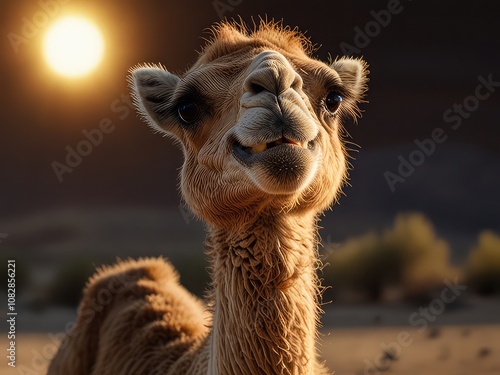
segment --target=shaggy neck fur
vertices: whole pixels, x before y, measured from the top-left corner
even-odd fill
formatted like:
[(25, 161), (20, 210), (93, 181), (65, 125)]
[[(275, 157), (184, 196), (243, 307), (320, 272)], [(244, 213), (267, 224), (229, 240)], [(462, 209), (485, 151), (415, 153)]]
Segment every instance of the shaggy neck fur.
[(318, 292), (318, 282), (316, 274), (316, 228), (314, 215), (299, 218), (282, 215), (261, 217), (251, 224), (229, 230), (212, 229), (208, 237), (207, 250), (212, 266), (214, 294), (214, 315), (209, 369), (209, 374), (295, 374), (307, 375), (315, 373), (317, 367), (315, 343), (318, 314), (317, 300)]

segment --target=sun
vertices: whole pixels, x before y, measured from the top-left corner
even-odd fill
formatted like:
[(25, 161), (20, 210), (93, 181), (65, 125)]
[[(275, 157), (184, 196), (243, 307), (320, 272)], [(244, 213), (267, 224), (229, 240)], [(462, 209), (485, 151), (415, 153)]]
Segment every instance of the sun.
[(52, 69), (61, 74), (68, 77), (78, 77), (83, 76), (91, 72), (100, 62), (102, 58), (104, 50), (104, 43), (102, 35), (98, 28), (89, 21), (81, 17), (65, 17), (54, 24), (48, 31), (45, 38), (44, 49), (45, 58)]

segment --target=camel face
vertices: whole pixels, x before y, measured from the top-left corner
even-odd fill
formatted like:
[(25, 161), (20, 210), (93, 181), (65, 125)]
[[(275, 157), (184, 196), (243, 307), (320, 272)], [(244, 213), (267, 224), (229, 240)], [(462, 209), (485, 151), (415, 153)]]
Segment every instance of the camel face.
[(342, 58), (329, 65), (310, 57), (307, 51), (307, 41), (295, 32), (265, 24), (249, 35), (233, 25), (224, 24), (205, 48), (192, 68), (179, 77), (158, 66), (148, 65), (133, 69), (131, 82), (138, 109), (152, 127), (180, 141), (185, 157), (181, 175), (181, 187), (184, 198), (195, 213), (210, 223), (223, 226), (265, 210), (285, 211), (322, 210), (334, 201), (346, 176), (346, 153), (341, 138), (343, 122), (347, 116), (354, 116), (358, 113), (357, 104), (365, 90), (366, 64), (360, 60)]
[(240, 98), (238, 118), (230, 133), (234, 138), (232, 145), (233, 155), (240, 164), (248, 180), (264, 193), (271, 195), (297, 193), (307, 186), (316, 173), (321, 157), (321, 151), (317, 143), (319, 132), (318, 121), (303, 90), (303, 79), (293, 68), (290, 63), (281, 53), (274, 51), (265, 51), (258, 54), (247, 69), (246, 77), (243, 83), (243, 93)]

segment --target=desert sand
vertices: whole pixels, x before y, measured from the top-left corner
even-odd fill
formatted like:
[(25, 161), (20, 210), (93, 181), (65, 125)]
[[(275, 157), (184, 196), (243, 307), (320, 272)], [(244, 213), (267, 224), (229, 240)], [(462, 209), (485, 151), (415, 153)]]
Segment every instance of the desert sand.
[[(458, 325), (428, 328), (420, 332), (414, 327), (341, 328), (322, 330), (322, 353), (330, 369), (337, 375), (375, 375), (379, 374), (406, 375), (500, 375), (500, 325)], [(8, 368), (5, 356), (0, 365), (0, 375), (41, 375), (45, 374), (48, 363), (56, 348), (58, 338), (57, 334), (43, 333), (21, 334), (17, 337), (17, 349), (16, 368)], [(7, 345), (6, 338), (1, 339), (2, 348)]]

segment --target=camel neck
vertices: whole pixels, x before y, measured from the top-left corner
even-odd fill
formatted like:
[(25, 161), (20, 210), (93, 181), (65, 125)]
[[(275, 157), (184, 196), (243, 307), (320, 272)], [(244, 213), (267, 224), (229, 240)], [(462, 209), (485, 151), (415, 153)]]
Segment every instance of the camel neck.
[(231, 231), (214, 229), (210, 231), (207, 242), (207, 253), (211, 261), (214, 295), (214, 317), (211, 343), (210, 366), (213, 374), (239, 374), (243, 375), (258, 374), (294, 374), (308, 375), (313, 374), (316, 358), (315, 344), (318, 313), (317, 296), (318, 282), (315, 269), (317, 260), (315, 219), (313, 215), (307, 220), (290, 217), (261, 218), (251, 224)]

